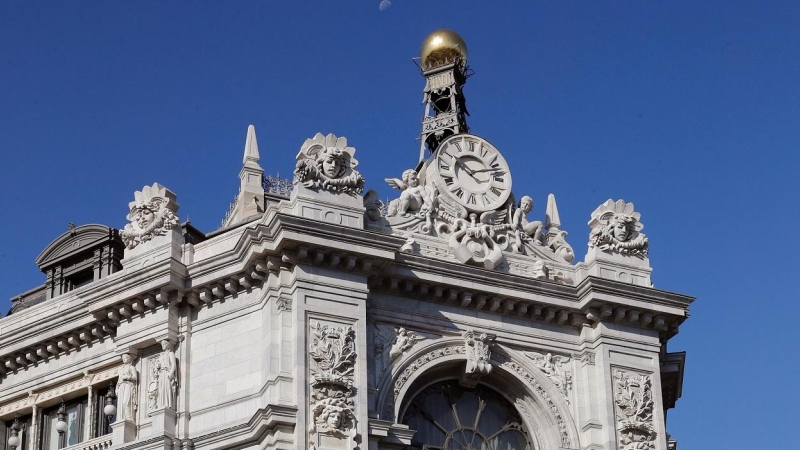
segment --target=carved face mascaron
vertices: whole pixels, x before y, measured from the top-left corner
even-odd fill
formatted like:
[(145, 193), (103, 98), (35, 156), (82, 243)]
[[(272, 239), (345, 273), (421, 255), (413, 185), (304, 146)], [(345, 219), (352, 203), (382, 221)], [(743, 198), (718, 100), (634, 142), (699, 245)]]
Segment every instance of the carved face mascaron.
[(479, 212), (500, 208), (507, 200), (511, 191), (511, 180), (508, 165), (498, 150), (487, 141), (480, 137), (468, 134), (458, 134), (445, 139), (437, 149), (435, 166), (440, 190), (447, 192), (450, 197), (471, 211)]
[(144, 230), (155, 221), (155, 214), (149, 205), (138, 205), (135, 213), (134, 220), (140, 229)]
[(326, 150), (323, 156), (321, 165), (322, 171), (326, 176), (332, 179), (339, 178), (344, 175), (346, 168), (344, 158), (341, 154), (337, 154)]

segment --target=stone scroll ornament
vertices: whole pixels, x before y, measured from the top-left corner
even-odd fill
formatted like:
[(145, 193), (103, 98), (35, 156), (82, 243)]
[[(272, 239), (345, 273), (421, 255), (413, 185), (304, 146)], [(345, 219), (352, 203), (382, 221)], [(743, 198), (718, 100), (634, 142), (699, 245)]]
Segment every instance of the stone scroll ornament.
[(615, 202), (609, 199), (594, 211), (589, 225), (592, 229), (589, 238), (589, 247), (611, 252), (643, 258), (647, 255), (649, 248), (648, 238), (640, 231), (645, 226), (639, 221), (641, 214), (634, 211), (634, 203), (627, 203), (621, 199)]
[(359, 195), (363, 190), (366, 179), (355, 169), (358, 163), (354, 156), (355, 148), (347, 146), (346, 138), (328, 134), (327, 137), (318, 132), (314, 137), (305, 141), (296, 158), (296, 165), (294, 173), (294, 184), (300, 184), (309, 189), (325, 190), (336, 193), (343, 193), (351, 195)]
[(554, 357), (551, 353), (544, 354), (532, 351), (523, 353), (533, 361), (537, 368), (548, 377), (562, 395), (567, 403), (570, 403), (570, 392), (572, 388), (573, 380), (572, 372), (569, 367), (570, 357), (555, 355)]
[(129, 203), (130, 211), (126, 218), (129, 222), (120, 233), (121, 238), (128, 249), (134, 249), (137, 245), (150, 241), (155, 237), (167, 234), (167, 231), (178, 225), (179, 219), (177, 215), (178, 206), (175, 194), (158, 183), (155, 183), (151, 186), (144, 186), (142, 190), (134, 193), (135, 200)]
[(310, 400), (311, 422), (309, 433), (310, 448), (315, 449), (315, 437), (319, 432), (341, 438), (352, 439), (355, 448), (357, 435), (354, 399), (354, 373), (356, 357), (355, 344), (355, 332), (352, 327), (327, 325), (318, 322), (311, 325), (310, 348), (311, 396)]
[(613, 373), (615, 411), (619, 436), (619, 450), (654, 450), (657, 435), (653, 422), (654, 402), (652, 392), (652, 376), (615, 369)]

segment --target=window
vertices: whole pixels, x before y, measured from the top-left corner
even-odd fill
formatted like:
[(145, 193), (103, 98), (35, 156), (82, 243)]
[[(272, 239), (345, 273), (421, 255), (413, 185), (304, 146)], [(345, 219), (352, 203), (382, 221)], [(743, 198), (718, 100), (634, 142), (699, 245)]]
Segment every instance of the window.
[(87, 399), (83, 397), (64, 404), (66, 413), (65, 419), (67, 424), (66, 431), (60, 435), (56, 429), (56, 424), (58, 420), (58, 411), (61, 405), (57, 405), (43, 412), (42, 421), (43, 426), (41, 437), (42, 441), (41, 446), (41, 450), (57, 450), (72, 445), (80, 443), (88, 439), (88, 414)]
[[(30, 416), (18, 417), (17, 421), (19, 429), (17, 437), (19, 438), (20, 444), (15, 450), (31, 450), (29, 431), (31, 429), (32, 417)], [(14, 423), (13, 419), (5, 422), (6, 431), (5, 435), (6, 439), (2, 447), (3, 449), (10, 450), (11, 448), (8, 444), (8, 439), (12, 434), (12, 430), (11, 428)]]
[(498, 394), (485, 386), (479, 386), (474, 389), (465, 389), (453, 381), (446, 381), (428, 387), (415, 397), (405, 412), (403, 422), (418, 432), (414, 435), (414, 444), (425, 450), (532, 450), (533, 447), (519, 415), (512, 405)]

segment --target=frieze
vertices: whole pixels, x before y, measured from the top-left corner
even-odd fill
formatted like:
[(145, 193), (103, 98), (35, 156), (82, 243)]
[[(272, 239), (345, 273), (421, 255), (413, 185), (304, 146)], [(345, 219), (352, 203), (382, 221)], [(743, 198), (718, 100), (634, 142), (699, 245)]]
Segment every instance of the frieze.
[(31, 392), (29, 396), (9, 404), (0, 407), (0, 414), (4, 415), (10, 413), (20, 410), (51, 399), (60, 397), (71, 392), (105, 381), (115, 378), (117, 376), (118, 366), (113, 366), (97, 372), (85, 372), (82, 378), (63, 384), (58, 385), (35, 393)]

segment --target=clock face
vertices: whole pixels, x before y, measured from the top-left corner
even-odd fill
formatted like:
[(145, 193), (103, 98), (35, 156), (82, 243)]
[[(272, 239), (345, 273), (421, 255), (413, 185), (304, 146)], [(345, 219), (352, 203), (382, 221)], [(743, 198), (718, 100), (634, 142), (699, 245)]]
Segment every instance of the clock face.
[(485, 139), (469, 134), (456, 134), (445, 139), (437, 148), (435, 166), (440, 188), (448, 193), (451, 198), (472, 211), (483, 211), (496, 209), (505, 204), (511, 192), (511, 180), (509, 168), (505, 160), (498, 150)]

